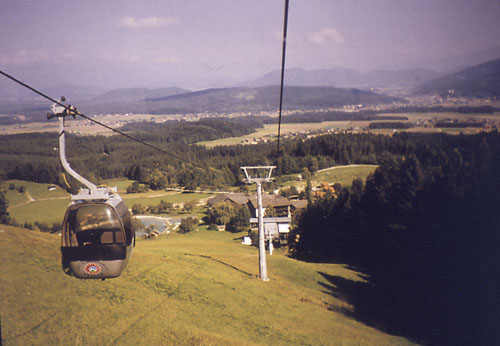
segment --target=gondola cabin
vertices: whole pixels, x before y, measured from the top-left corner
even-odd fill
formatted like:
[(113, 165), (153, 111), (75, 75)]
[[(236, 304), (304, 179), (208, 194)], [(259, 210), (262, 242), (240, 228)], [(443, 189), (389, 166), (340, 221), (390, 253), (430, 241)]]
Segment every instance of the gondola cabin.
[[(101, 279), (118, 277), (126, 266), (130, 258), (135, 241), (135, 236), (129, 211), (118, 194), (104, 192), (100, 197), (96, 197), (96, 190), (90, 194), (88, 189), (82, 189), (79, 194), (72, 196), (72, 201), (66, 212), (63, 223), (61, 244), (62, 264), (65, 273), (81, 279)], [(108, 187), (104, 189), (111, 191)]]

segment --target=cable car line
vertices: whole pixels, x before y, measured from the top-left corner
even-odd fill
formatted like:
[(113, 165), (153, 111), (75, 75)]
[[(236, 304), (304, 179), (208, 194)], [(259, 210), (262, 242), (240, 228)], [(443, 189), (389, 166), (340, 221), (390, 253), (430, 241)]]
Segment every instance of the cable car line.
[(15, 82), (30, 90), (48, 100), (64, 108), (70, 114), (74, 116), (77, 115), (81, 116), (81, 117), (116, 133), (126, 137), (129, 139), (142, 144), (160, 152), (176, 159), (183, 162), (188, 163), (196, 167), (203, 169), (207, 169), (209, 168), (200, 165), (177, 155), (166, 151), (158, 147), (143, 141), (130, 135), (100, 122), (82, 113), (75, 108), (64, 104), (45, 94), (27, 84), (4, 72), (0, 69), (0, 74), (1, 74)]
[(284, 80), (285, 68), (286, 46), (287, 31), (288, 21), (288, 10), (289, 0), (285, 0), (284, 20), (283, 31), (282, 57), (281, 71), (280, 92), (279, 107), (278, 124), (277, 147), (277, 151), (278, 157), (280, 154), (280, 138), (281, 126), (282, 110), (283, 98)]

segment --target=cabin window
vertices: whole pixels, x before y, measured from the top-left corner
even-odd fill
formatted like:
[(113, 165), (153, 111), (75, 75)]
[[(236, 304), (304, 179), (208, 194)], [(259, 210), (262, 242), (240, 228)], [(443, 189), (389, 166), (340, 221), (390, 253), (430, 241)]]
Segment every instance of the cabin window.
[(71, 209), (68, 213), (64, 231), (65, 233), (63, 239), (64, 246), (82, 246), (125, 245), (124, 236), (120, 220), (116, 212), (110, 206), (103, 204), (92, 204), (88, 205), (80, 205), (76, 208)]

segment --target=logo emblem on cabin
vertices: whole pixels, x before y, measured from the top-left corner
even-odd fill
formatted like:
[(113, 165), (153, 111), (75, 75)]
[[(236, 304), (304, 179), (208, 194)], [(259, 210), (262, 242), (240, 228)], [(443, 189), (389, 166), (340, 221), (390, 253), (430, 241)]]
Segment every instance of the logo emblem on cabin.
[(101, 268), (98, 264), (94, 263), (87, 263), (84, 268), (84, 270), (87, 274), (92, 275), (96, 275), (100, 273), (101, 272)]

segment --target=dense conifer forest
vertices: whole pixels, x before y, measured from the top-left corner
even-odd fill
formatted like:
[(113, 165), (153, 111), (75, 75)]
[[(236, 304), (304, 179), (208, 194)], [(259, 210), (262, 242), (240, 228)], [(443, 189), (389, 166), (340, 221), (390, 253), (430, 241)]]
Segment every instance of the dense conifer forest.
[(500, 184), (498, 177), (500, 166), (500, 136), (496, 133), (470, 136), (406, 135), (388, 141), (401, 145), (400, 156), (392, 156), (385, 160), (365, 184), (357, 179), (349, 189), (345, 188), (333, 195), (317, 200), (302, 213), (291, 238), (293, 256), (310, 261), (329, 261), (349, 264), (366, 275), (367, 283), (348, 282), (337, 277), (330, 277), (332, 294), (347, 295), (356, 309), (356, 318), (368, 323), (379, 323), (390, 332), (411, 336), (427, 344), (446, 345), (489, 345), (498, 340), (500, 299), (497, 291), (500, 283), (499, 256), (500, 237), (499, 226)]

